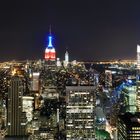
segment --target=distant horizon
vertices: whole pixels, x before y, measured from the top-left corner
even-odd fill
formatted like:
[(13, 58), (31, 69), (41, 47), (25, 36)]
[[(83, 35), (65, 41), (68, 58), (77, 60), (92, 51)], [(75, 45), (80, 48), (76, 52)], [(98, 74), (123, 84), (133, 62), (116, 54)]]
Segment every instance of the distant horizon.
[[(83, 60), (79, 61), (75, 59), (71, 61), (68, 62), (72, 62), (76, 60), (78, 62), (90, 62), (88, 63), (93, 62), (110, 62), (119, 61), (117, 62), (122, 61), (137, 61), (137, 59), (116, 59), (108, 60), (110, 59), (103, 60), (99, 60), (87, 61), (89, 60), (81, 61)], [(10, 59), (12, 60), (7, 60), (1, 61), (0, 59), (0, 63), (9, 62), (15, 61), (16, 62), (20, 62), (33, 61), (40, 61), (38, 60), (44, 61), (42, 60), (47, 61), (44, 59), (21, 59), (23, 60), (15, 59)], [(63, 60), (59, 59), (61, 60), (59, 61), (65, 61)], [(57, 61), (57, 60), (56, 59), (56, 61)]]

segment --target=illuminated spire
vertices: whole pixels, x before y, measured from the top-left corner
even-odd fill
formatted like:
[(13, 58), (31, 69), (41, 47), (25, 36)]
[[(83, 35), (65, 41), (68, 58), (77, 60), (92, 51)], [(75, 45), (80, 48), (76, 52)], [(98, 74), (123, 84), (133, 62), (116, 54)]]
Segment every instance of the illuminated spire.
[(49, 30), (50, 36), (51, 34), (51, 24)]
[(48, 47), (53, 47), (52, 42), (51, 30), (51, 26), (50, 24), (49, 33), (48, 40), (49, 44), (48, 42)]

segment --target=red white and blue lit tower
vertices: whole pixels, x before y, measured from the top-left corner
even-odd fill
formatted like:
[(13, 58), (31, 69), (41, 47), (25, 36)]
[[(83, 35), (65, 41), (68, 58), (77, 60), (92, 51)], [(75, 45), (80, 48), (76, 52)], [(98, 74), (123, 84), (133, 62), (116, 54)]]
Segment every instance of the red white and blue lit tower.
[(45, 50), (45, 60), (47, 61), (51, 60), (49, 61), (55, 61), (56, 59), (56, 54), (55, 49), (52, 44), (52, 39), (51, 30), (50, 28), (50, 33), (48, 37), (48, 45)]

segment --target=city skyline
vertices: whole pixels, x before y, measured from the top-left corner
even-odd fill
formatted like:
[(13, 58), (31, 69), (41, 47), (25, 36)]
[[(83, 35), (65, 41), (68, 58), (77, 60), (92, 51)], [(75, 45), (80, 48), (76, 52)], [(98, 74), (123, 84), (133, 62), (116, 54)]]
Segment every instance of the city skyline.
[(1, 22), (0, 23), (0, 37), (1, 39), (0, 44), (1, 48), (0, 55), (0, 61), (2, 61), (14, 59), (18, 60), (33, 59), (43, 59), (44, 55), (44, 51), (46, 46), (46, 39), (49, 33), (49, 27), (51, 23), (52, 29), (52, 33), (54, 38), (53, 42), (56, 49), (56, 56), (61, 58), (61, 60), (64, 59), (64, 55), (67, 47), (70, 55), (70, 60), (91, 61), (97, 60), (122, 59), (136, 59), (136, 47), (140, 42), (140, 30), (139, 25), (140, 21), (139, 16), (139, 7), (140, 1), (113, 1), (109, 0), (104, 2), (105, 1), (90, 0), (86, 2), (80, 1), (63, 1), (59, 2), (55, 0), (51, 1), (47, 0), (43, 0), (39, 2), (31, 0), (29, 1), (25, 0), (20, 2), (15, 0), (16, 1), (1, 2), (0, 11)]

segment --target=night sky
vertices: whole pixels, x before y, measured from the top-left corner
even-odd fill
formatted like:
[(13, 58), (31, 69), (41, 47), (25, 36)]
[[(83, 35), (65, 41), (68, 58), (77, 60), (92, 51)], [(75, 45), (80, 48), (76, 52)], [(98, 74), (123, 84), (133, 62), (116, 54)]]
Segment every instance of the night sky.
[(45, 47), (46, 47), (47, 41), (46, 39), (49, 33), (49, 27), (51, 23), (53, 38), (53, 44), (55, 47), (57, 52), (57, 56), (64, 60), (64, 54), (67, 47), (70, 55), (70, 60), (89, 61), (99, 60), (122, 59), (136, 59), (136, 48), (137, 44), (140, 44), (140, 0), (1, 0), (0, 3), (0, 61), (11, 60), (39, 59), (43, 59)]

